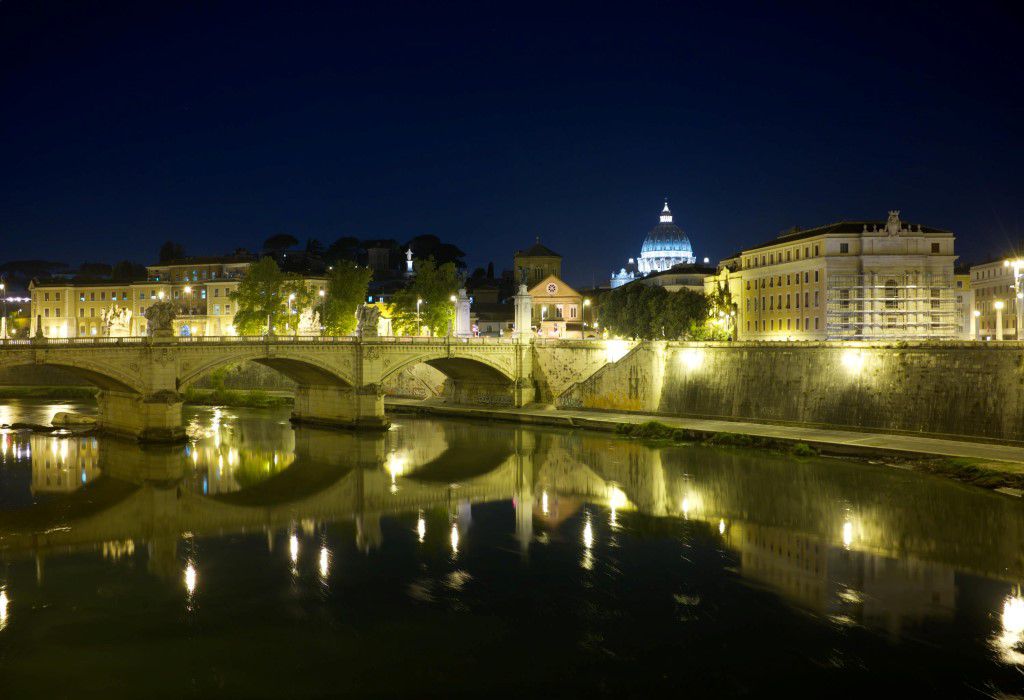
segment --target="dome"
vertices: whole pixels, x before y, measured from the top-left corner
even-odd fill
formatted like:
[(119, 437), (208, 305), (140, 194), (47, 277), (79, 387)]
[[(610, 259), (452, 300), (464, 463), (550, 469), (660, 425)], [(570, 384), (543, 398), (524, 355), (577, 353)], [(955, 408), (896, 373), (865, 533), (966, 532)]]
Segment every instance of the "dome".
[(691, 244), (684, 231), (673, 223), (659, 223), (649, 231), (642, 245), (642, 253), (683, 252), (689, 255), (693, 253)]
[(690, 240), (682, 229), (673, 223), (673, 217), (666, 200), (659, 223), (649, 231), (643, 243), (639, 263), (640, 272), (644, 274), (666, 270), (679, 263), (695, 263), (695, 258)]

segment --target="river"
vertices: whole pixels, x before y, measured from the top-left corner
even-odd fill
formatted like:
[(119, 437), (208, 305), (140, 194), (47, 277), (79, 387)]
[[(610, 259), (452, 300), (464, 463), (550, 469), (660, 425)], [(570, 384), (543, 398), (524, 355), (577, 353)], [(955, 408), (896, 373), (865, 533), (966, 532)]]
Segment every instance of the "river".
[[(1024, 689), (1024, 505), (1017, 499), (879, 464), (687, 445), (655, 446), (603, 434), (398, 416), (387, 434), (367, 435), (290, 426), (286, 409), (188, 408), (190, 442), (180, 447), (142, 447), (116, 439), (7, 432), (0, 435), (0, 697), (316, 697), (336, 694), (417, 696), (508, 693), (636, 696), (667, 692), (694, 696), (863, 696), (880, 692), (984, 697)], [(58, 410), (90, 411), (87, 405), (8, 401), (0, 410), (0, 422), (44, 422)]]

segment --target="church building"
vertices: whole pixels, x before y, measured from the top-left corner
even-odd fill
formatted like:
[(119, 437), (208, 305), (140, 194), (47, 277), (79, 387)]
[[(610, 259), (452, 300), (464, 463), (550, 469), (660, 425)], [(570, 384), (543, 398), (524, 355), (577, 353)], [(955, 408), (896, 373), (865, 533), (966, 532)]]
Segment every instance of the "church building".
[(613, 289), (650, 274), (668, 271), (678, 265), (694, 265), (696, 261), (690, 240), (684, 231), (674, 223), (672, 214), (666, 199), (658, 224), (648, 232), (643, 242), (639, 258), (629, 260), (629, 264), (618, 272), (612, 272), (610, 285)]

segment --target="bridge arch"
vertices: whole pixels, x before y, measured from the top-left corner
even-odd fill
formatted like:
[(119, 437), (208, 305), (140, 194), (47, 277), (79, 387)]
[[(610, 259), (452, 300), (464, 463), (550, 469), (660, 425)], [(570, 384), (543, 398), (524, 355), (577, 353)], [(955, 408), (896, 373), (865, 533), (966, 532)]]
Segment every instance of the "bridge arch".
[(401, 371), (417, 364), (424, 363), (440, 371), (448, 377), (458, 380), (475, 380), (495, 382), (511, 382), (515, 380), (514, 369), (487, 355), (452, 355), (443, 350), (433, 350), (404, 357), (387, 368), (381, 375), (381, 381), (385, 381)]
[(0, 369), (16, 369), (20, 367), (50, 367), (65, 371), (105, 391), (114, 391), (132, 394), (143, 394), (145, 388), (141, 386), (137, 370), (134, 374), (129, 369), (120, 365), (110, 365), (79, 359), (70, 354), (59, 361), (54, 361), (48, 358), (42, 359), (24, 357), (23, 352), (12, 356), (0, 357)]
[(276, 350), (272, 355), (264, 348), (250, 348), (219, 353), (196, 364), (183, 369), (178, 379), (178, 391), (183, 390), (192, 385), (202, 377), (221, 367), (248, 361), (254, 362), (272, 369), (302, 386), (319, 386), (350, 387), (354, 385), (351, 369), (339, 366), (337, 362), (329, 362), (331, 358), (321, 353), (300, 353)]

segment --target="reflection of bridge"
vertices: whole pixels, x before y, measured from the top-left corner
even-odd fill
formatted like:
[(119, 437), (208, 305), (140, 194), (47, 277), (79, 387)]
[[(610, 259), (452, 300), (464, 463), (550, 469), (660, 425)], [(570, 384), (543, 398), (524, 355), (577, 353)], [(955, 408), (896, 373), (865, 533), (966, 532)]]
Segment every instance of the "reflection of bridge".
[[(938, 481), (925, 488), (900, 473), (885, 472), (864, 480), (862, 465), (796, 463), (786, 458), (742, 452), (712, 453), (701, 448), (654, 450), (639, 443), (589, 434), (559, 434), (496, 426), (412, 421), (401, 429), (377, 436), (309, 429), (297, 430), (289, 467), (236, 492), (208, 496), (187, 481), (193, 465), (180, 448), (140, 448), (128, 442), (101, 440), (96, 453), (102, 476), (71, 494), (54, 496), (25, 510), (0, 512), (0, 557), (30, 556), (127, 541), (150, 543), (156, 570), (173, 568), (177, 541), (187, 532), (197, 536), (294, 528), (299, 521), (354, 521), (361, 549), (381, 545), (380, 518), (440, 509), (453, 515), (468, 504), (514, 499), (517, 537), (525, 548), (532, 540), (537, 518), (543, 527), (560, 527), (559, 501), (566, 518), (585, 502), (647, 517), (700, 520), (741, 555), (743, 573), (819, 609), (835, 595), (829, 578), (857, 562), (906, 562), (907, 575), (928, 575), (945, 591), (951, 571), (963, 571), (1006, 580), (1024, 579), (1024, 515), (1013, 501), (981, 492), (966, 493), (956, 485)], [(53, 446), (40, 444), (32, 453), (49, 460)]]
[(100, 424), (109, 431), (153, 441), (172, 441), (184, 437), (181, 414), (181, 392), (201, 376), (221, 366), (250, 360), (272, 368), (297, 382), (294, 418), (316, 424), (385, 427), (382, 383), (411, 365), (426, 363), (449, 377), (451, 400), (462, 403), (483, 403), (520, 406), (534, 399), (532, 346), (528, 339), (478, 338), (360, 338), (280, 337), (254, 339), (241, 337), (149, 338), (41, 339), (30, 341), (7, 341), (0, 345), (0, 369), (28, 365), (49, 365), (63, 368), (97, 385)]

